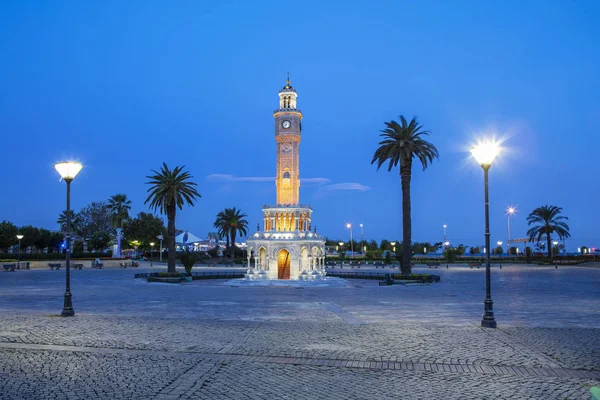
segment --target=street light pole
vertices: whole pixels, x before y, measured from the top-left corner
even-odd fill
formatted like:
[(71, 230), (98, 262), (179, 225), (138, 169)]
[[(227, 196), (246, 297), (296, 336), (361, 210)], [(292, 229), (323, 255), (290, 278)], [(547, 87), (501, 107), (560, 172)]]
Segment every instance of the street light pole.
[(75, 315), (72, 305), (72, 295), (70, 289), (70, 262), (71, 240), (70, 235), (71, 223), (70, 200), (70, 184), (83, 167), (81, 164), (74, 162), (63, 162), (55, 164), (55, 168), (66, 183), (66, 220), (67, 218), (66, 231), (66, 285), (65, 289), (63, 309), (61, 313), (61, 317), (69, 317)]
[(346, 226), (347, 229), (348, 227), (350, 234), (350, 238), (351, 254), (351, 258), (354, 258), (353, 249), (352, 229), (352, 225), (351, 223), (347, 223)]
[(510, 236), (510, 218), (516, 211), (515, 207), (509, 206), (506, 212), (507, 215), (508, 237), (507, 247), (508, 245), (508, 254), (510, 258), (510, 243), (511, 245)]
[(150, 258), (151, 262), (151, 266), (153, 266), (153, 248), (155, 243), (154, 242), (150, 242), (151, 250), (151, 256)]
[(160, 247), (159, 260), (162, 264), (162, 255), (163, 251), (162, 242), (164, 238), (162, 234), (161, 234), (156, 237), (156, 238), (160, 240)]
[(19, 240), (18, 251), (18, 260), (17, 269), (20, 269), (20, 263), (21, 245), (21, 241), (24, 236), (25, 235), (16, 235), (17, 239)]
[(443, 226), (443, 243), (445, 244), (447, 241), (446, 234), (446, 230), (447, 226), (445, 223)]
[(363, 229), (363, 225), (362, 223), (359, 225), (361, 229), (361, 240), (360, 244), (361, 254), (363, 254), (362, 247), (363, 249), (363, 240), (364, 242), (363, 237), (364, 237), (363, 234), (364, 234)]
[(478, 145), (471, 150), (472, 154), (483, 168), (484, 172), (484, 199), (485, 221), (486, 273), (486, 296), (484, 302), (484, 315), (481, 324), (482, 327), (491, 328), (496, 328), (497, 324), (494, 317), (493, 308), (493, 302), (491, 296), (490, 256), (490, 241), (489, 218), (489, 180), (488, 176), (489, 170), (499, 150), (498, 146), (494, 143), (490, 142), (486, 142)]

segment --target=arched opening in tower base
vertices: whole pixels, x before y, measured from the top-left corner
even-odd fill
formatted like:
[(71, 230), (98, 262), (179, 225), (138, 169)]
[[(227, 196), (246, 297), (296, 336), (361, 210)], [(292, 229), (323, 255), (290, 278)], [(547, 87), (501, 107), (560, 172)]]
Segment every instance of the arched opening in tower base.
[(290, 254), (286, 249), (281, 249), (278, 255), (278, 279), (290, 279)]

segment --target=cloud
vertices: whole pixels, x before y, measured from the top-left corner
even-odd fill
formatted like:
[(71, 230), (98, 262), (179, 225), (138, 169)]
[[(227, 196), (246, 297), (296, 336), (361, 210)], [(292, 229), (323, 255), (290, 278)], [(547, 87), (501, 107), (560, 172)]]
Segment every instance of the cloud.
[[(211, 174), (205, 178), (210, 181), (221, 182), (274, 182), (276, 177), (239, 177), (229, 174)], [(332, 181), (326, 178), (306, 178), (301, 180), (301, 184), (311, 184), (324, 185)]]
[(225, 182), (223, 181), (234, 182), (271, 182), (275, 180), (275, 177), (238, 177), (228, 174), (211, 174), (206, 177), (207, 180), (214, 181)]
[(367, 191), (371, 189), (371, 187), (367, 186), (357, 183), (342, 183), (338, 184), (326, 185), (325, 189), (333, 191), (334, 190), (350, 190), (363, 191), (361, 192)]
[(326, 178), (307, 178), (303, 179), (300, 179), (302, 185), (303, 184), (319, 184), (323, 185), (328, 183), (332, 181), (331, 180)]

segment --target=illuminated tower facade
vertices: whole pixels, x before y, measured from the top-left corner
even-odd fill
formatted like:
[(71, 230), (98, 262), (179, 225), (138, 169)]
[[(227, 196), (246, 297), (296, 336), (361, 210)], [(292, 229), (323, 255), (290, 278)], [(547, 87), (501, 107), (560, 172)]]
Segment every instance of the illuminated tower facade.
[(312, 226), (312, 206), (300, 204), (300, 193), (299, 148), (302, 131), (302, 113), (297, 107), (297, 91), (290, 85), (289, 75), (286, 84), (279, 92), (279, 107), (274, 112), (276, 152), (276, 205), (263, 205), (263, 227), (247, 238), (249, 275), (262, 279), (319, 279), (323, 277), (325, 255), (324, 240)]
[(275, 129), (275, 138), (277, 146), (276, 193), (276, 204), (280, 204), (295, 205), (299, 203), (299, 189), (300, 185), (299, 172), (299, 148), (301, 137), (301, 129), (302, 113), (297, 107), (297, 94), (295, 90), (291, 85), (288, 76), (287, 84), (279, 91), (279, 108), (274, 111)]

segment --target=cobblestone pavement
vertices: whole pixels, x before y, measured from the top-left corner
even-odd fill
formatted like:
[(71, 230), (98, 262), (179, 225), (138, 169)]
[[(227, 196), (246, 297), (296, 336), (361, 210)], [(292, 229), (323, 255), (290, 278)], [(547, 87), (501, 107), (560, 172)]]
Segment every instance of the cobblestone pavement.
[[(521, 270), (507, 273), (498, 287), (519, 292), (513, 299), (500, 289), (497, 304), (508, 303), (496, 330), (479, 328), (481, 301), (477, 301), (476, 316), (468, 317), (472, 305), (451, 307), (442, 314), (433, 315), (443, 293), (456, 293), (458, 298), (472, 289), (470, 278), (480, 277), (473, 271), (447, 273), (454, 286), (422, 286), (433, 299), (422, 298), (418, 288), (379, 288), (367, 282), (351, 284), (335, 291), (287, 288), (245, 289), (223, 287), (218, 281), (189, 285), (141, 285), (137, 282), (113, 280), (113, 276), (126, 276), (123, 271), (108, 271), (92, 275), (81, 274), (74, 282), (76, 317), (59, 318), (60, 302), (49, 295), (56, 274), (41, 270), (29, 284), (26, 274), (0, 274), (0, 399), (384, 399), (589, 399), (589, 387), (600, 386), (600, 292), (589, 285), (579, 297), (576, 286), (560, 280), (546, 279), (547, 285), (530, 281), (530, 288), (538, 302), (547, 305), (553, 290), (569, 304), (557, 304), (557, 308), (578, 310), (574, 316), (553, 318), (557, 311), (547, 313), (552, 322), (543, 327), (539, 314), (531, 318), (535, 323), (520, 323), (531, 312), (517, 306), (533, 300), (523, 286), (510, 284), (524, 279)], [(578, 270), (573, 279), (598, 285), (599, 271)], [(407, 303), (427, 315), (409, 317)], [(15, 294), (30, 296), (19, 303)], [(104, 282), (93, 276), (109, 276)], [(23, 303), (32, 307), (24, 311)]]

